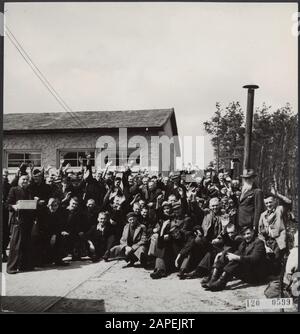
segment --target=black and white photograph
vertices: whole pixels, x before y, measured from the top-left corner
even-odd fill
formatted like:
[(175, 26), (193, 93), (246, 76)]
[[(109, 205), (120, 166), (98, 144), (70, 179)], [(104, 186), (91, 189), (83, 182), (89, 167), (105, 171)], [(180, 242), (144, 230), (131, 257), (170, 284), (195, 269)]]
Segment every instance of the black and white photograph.
[[(6, 1), (1, 6), (2, 105), (1, 262), (1, 313), (53, 313), (146, 314), (185, 313), (190, 315), (178, 322), (153, 322), (150, 328), (192, 329), (191, 315), (199, 313), (293, 313), (298, 312), (299, 279), (298, 264), (298, 45), (299, 11), (297, 2), (50, 2)], [(114, 319), (105, 328), (141, 329), (142, 323), (123, 323)]]

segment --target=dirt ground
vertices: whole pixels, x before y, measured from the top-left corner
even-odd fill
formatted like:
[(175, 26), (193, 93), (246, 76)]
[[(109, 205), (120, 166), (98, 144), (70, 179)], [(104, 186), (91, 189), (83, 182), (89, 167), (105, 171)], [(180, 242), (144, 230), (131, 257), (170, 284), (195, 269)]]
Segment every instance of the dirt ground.
[[(92, 263), (88, 261), (78, 261), (65, 268), (57, 268), (51, 267), (31, 272), (12, 275), (5, 275), (6, 295), (2, 300), (2, 309), (7, 312), (99, 312), (213, 312), (241, 312), (246, 311), (246, 300), (254, 298), (265, 299), (264, 292), (266, 285), (252, 286), (237, 280), (230, 282), (226, 290), (219, 292), (212, 292), (206, 291), (201, 287), (199, 279), (187, 280), (179, 280), (175, 274), (159, 280), (152, 280), (149, 275), (152, 271), (141, 268), (123, 268), (125, 262), (121, 261)], [(267, 312), (267, 310), (255, 310)]]

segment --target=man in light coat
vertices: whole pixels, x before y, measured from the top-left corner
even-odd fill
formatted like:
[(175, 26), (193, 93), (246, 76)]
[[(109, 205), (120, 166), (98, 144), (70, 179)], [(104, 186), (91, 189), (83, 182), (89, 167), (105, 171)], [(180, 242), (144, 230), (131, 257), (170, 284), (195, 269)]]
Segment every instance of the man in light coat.
[(282, 263), (283, 258), (286, 252), (286, 231), (284, 219), (284, 210), (283, 206), (277, 204), (277, 202), (273, 194), (267, 194), (265, 197), (264, 202), (267, 210), (262, 213), (260, 217), (258, 231), (258, 237), (264, 241), (267, 253), (270, 259), (272, 259), (275, 271), (280, 270)]
[(140, 224), (138, 218), (135, 213), (132, 212), (127, 214), (127, 223), (124, 227), (121, 239), (119, 245), (113, 247), (110, 251), (110, 258), (120, 257), (124, 257), (128, 263), (126, 267), (134, 266), (132, 265), (139, 260), (142, 266), (146, 266), (146, 242), (147, 244), (146, 228), (144, 225)]

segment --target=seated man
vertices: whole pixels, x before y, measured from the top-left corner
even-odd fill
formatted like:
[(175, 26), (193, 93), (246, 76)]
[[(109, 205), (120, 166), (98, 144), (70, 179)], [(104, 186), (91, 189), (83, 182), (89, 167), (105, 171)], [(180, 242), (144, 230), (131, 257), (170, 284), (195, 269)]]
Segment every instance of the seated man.
[[(295, 292), (296, 291), (298, 292), (299, 283), (298, 282), (298, 278), (297, 274), (299, 265), (298, 258), (298, 231), (297, 231), (294, 236), (294, 245), (293, 247), (290, 251), (290, 253), (287, 260), (283, 277), (284, 290), (288, 294), (287, 297), (292, 297), (297, 298)], [(295, 302), (297, 301), (296, 299)]]
[(89, 230), (85, 233), (80, 236), (88, 242), (92, 260), (94, 262), (100, 261), (101, 256), (106, 262), (108, 258), (108, 253), (111, 248), (117, 244), (117, 230), (115, 225), (111, 224), (110, 219), (108, 212), (100, 212), (98, 216), (98, 224), (91, 226)]
[(267, 210), (262, 213), (260, 217), (258, 231), (258, 237), (264, 241), (268, 258), (271, 266), (271, 272), (278, 275), (280, 271), (283, 264), (283, 258), (286, 253), (287, 248), (286, 245), (286, 231), (284, 219), (284, 210), (283, 206), (279, 206), (273, 194), (267, 194), (264, 199), (265, 207), (266, 205)]
[(104, 261), (107, 261), (109, 252), (110, 249), (117, 244), (117, 236), (118, 232), (115, 225), (111, 224), (108, 212), (101, 211), (98, 216), (98, 224), (93, 226), (85, 233), (81, 237), (88, 241), (89, 246), (89, 250), (91, 254), (92, 262), (98, 262), (102, 256)]
[(149, 255), (155, 256), (155, 266), (154, 270), (149, 276), (153, 279), (159, 279), (165, 277), (175, 269), (175, 260), (184, 244), (187, 232), (189, 227), (190, 219), (179, 219), (175, 215), (173, 209), (174, 206), (169, 202), (165, 202), (162, 204), (163, 212), (161, 218), (153, 231), (151, 238), (149, 250)]
[(253, 283), (257, 283), (266, 277), (265, 262), (266, 264), (266, 255), (264, 242), (255, 236), (255, 233), (252, 226), (246, 226), (241, 231), (243, 238), (243, 240), (239, 246), (238, 250), (234, 253), (229, 252), (224, 256), (219, 258), (214, 265), (211, 279), (207, 285), (206, 289), (213, 291), (219, 291), (225, 289), (227, 282), (234, 276), (246, 282)]
[[(238, 248), (239, 244), (241, 243), (242, 239), (241, 237), (237, 235), (237, 231), (236, 226), (230, 223), (224, 227), (224, 231), (222, 231), (218, 238), (212, 240), (212, 247), (204, 256), (197, 266), (196, 269), (191, 272), (186, 274), (184, 278), (193, 278), (207, 276), (211, 271), (213, 267), (214, 262), (221, 256), (225, 256), (227, 252), (235, 252)], [(206, 278), (202, 283), (207, 283), (210, 279)]]
[(177, 265), (180, 266), (179, 277), (183, 279), (184, 274), (194, 269), (200, 262), (205, 254), (209, 251), (213, 250), (213, 246), (212, 241), (217, 238), (218, 238), (222, 230), (222, 226), (220, 212), (220, 203), (219, 199), (214, 197), (209, 202), (209, 211), (205, 212), (205, 214), (201, 226), (198, 225), (194, 226), (194, 233), (190, 235), (187, 241), (180, 251), (177, 257), (176, 262)]
[(132, 212), (127, 214), (127, 223), (124, 228), (120, 242), (120, 245), (115, 246), (111, 249), (109, 253), (111, 258), (118, 257), (124, 257), (128, 263), (126, 267), (134, 266), (132, 265), (139, 260), (142, 266), (145, 266), (146, 244), (146, 227), (138, 222), (138, 218), (135, 213)]

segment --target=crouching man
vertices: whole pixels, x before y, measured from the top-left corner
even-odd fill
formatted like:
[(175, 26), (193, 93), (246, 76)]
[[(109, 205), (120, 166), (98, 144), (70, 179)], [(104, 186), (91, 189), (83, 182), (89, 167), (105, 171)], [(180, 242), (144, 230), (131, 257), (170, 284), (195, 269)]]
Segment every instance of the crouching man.
[(266, 276), (265, 263), (266, 265), (266, 255), (264, 242), (255, 236), (255, 233), (252, 227), (244, 227), (241, 232), (243, 239), (237, 251), (233, 253), (228, 252), (226, 255), (219, 258), (214, 265), (213, 271), (209, 282), (205, 288), (211, 291), (219, 291), (225, 289), (227, 283), (233, 276), (249, 283), (257, 283), (263, 280)]
[(110, 223), (110, 217), (108, 212), (100, 212), (98, 216), (98, 224), (91, 226), (89, 230), (85, 233), (81, 234), (81, 237), (87, 241), (89, 246), (90, 255), (93, 262), (98, 262), (102, 257), (106, 262), (108, 259), (108, 255), (111, 248), (117, 244), (117, 236), (118, 232), (116, 226)]
[(40, 224), (44, 226), (44, 236), (43, 241), (45, 242), (44, 247), (44, 264), (52, 264), (53, 262), (58, 266), (66, 266), (70, 263), (62, 261), (63, 257), (62, 240), (61, 234), (65, 219), (64, 211), (61, 209), (60, 204), (58, 199), (54, 198), (50, 198), (48, 202), (47, 207), (42, 211), (40, 216), (42, 224)]
[(147, 241), (146, 232), (146, 227), (139, 223), (138, 216), (132, 212), (127, 214), (127, 223), (124, 227), (120, 243), (121, 244), (114, 247), (110, 250), (109, 254), (111, 258), (121, 257), (125, 258), (128, 263), (125, 267), (129, 267), (133, 266), (135, 262), (139, 260), (142, 266), (146, 266), (146, 245)]

